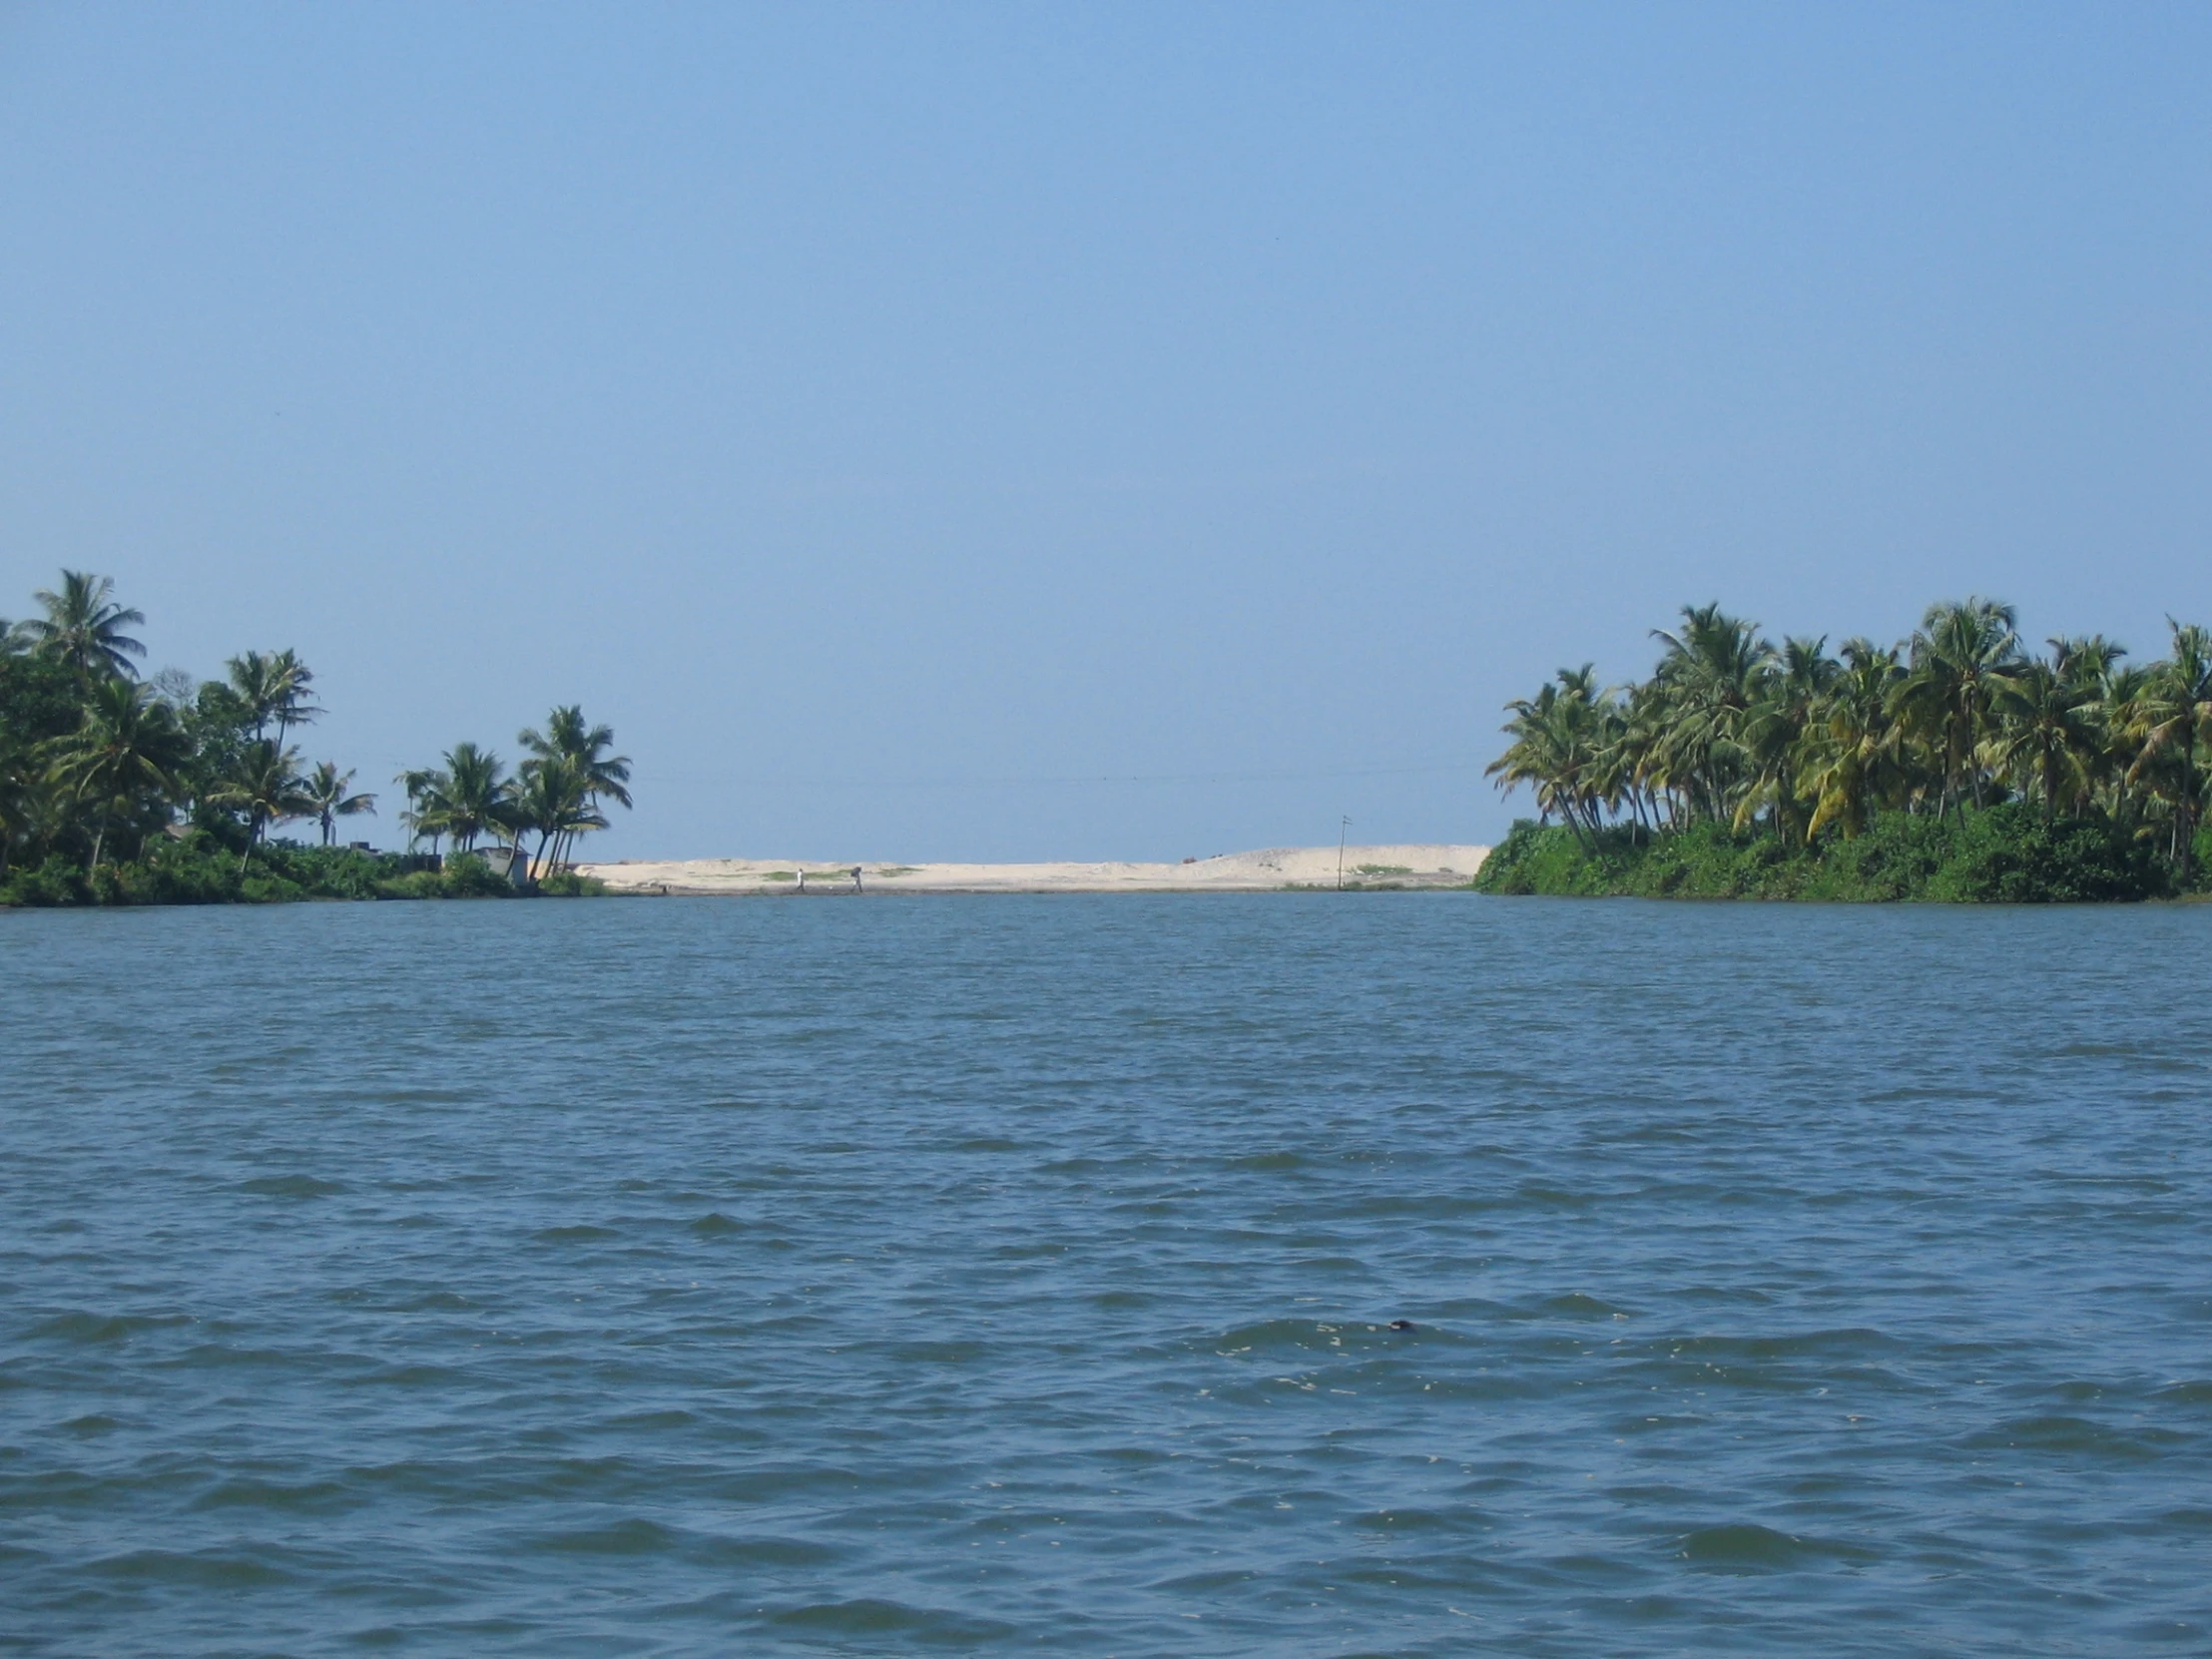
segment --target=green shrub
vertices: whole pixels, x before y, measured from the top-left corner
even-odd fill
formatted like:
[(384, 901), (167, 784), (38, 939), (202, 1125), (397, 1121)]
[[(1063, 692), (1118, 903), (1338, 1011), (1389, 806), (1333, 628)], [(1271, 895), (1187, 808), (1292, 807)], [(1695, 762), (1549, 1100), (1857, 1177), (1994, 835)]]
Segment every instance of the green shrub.
[(266, 866), (270, 874), (299, 887), (302, 897), (361, 899), (376, 897), (378, 884), (399, 862), (395, 855), (377, 854), (353, 848), (298, 845), (289, 841), (267, 844), (257, 852), (257, 859)]
[[(65, 854), (55, 853), (34, 868), (14, 870), (0, 885), (0, 905), (112, 905), (522, 896), (523, 892), (474, 853), (448, 855), (441, 870), (408, 869), (402, 855), (277, 841), (257, 846), (242, 869), (240, 851), (205, 830), (194, 830), (180, 836), (157, 836), (140, 859), (106, 863), (91, 873)], [(597, 896), (608, 891), (600, 880), (564, 871), (530, 890), (556, 896)]]
[(446, 856), (441, 870), (418, 870), (383, 876), (373, 883), (373, 896), (391, 899), (411, 899), (518, 896), (518, 891), (506, 877), (494, 873), (484, 859), (469, 852)]
[(302, 885), (279, 874), (250, 869), (240, 882), (238, 896), (242, 901), (256, 903), (290, 902), (313, 896)]
[(0, 887), (0, 903), (40, 907), (93, 903), (94, 898), (84, 872), (76, 863), (60, 854), (51, 854), (37, 867), (15, 870)]
[(597, 877), (586, 876), (570, 871), (561, 871), (547, 877), (537, 885), (537, 891), (545, 895), (563, 897), (604, 896), (609, 892), (606, 883)]
[(448, 897), (499, 897), (514, 896), (517, 890), (508, 878), (494, 873), (483, 858), (472, 853), (464, 853), (446, 858), (440, 876), (441, 895)]
[(207, 832), (195, 831), (178, 840), (164, 840), (152, 849), (143, 864), (134, 870), (130, 901), (154, 903), (219, 903), (239, 900), (244, 879), (238, 854)]
[(1629, 828), (1609, 829), (1588, 840), (1563, 828), (1520, 822), (1486, 860), (1474, 884), (1484, 892), (1560, 895), (1963, 902), (2062, 902), (2132, 900), (2171, 895), (2173, 882), (2152, 846), (2097, 819), (2047, 823), (2030, 807), (2010, 803), (1945, 819), (1886, 814), (1857, 838), (1828, 833), (1811, 846), (1792, 846), (1771, 831), (1736, 835), (1712, 824), (1648, 835)]

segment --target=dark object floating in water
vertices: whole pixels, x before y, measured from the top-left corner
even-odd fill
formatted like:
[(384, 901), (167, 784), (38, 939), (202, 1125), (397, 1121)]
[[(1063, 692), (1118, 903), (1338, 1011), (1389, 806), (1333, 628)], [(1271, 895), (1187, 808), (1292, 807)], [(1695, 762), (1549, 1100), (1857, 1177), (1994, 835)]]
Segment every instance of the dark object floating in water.
[(1389, 1321), (1389, 1329), (1393, 1331), (1409, 1332), (1417, 1329), (1411, 1321), (1401, 1319)]

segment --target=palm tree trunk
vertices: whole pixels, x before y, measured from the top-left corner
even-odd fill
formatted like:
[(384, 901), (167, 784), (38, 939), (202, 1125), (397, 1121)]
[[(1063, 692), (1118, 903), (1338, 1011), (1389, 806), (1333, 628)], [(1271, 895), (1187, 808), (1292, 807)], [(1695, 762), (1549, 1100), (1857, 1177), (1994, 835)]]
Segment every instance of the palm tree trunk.
[(2193, 734), (2186, 734), (2183, 758), (2183, 787), (2176, 814), (2178, 840), (2176, 861), (2182, 881), (2186, 883), (2191, 876), (2193, 859), (2193, 818), (2196, 800), (2195, 770), (2193, 764)]

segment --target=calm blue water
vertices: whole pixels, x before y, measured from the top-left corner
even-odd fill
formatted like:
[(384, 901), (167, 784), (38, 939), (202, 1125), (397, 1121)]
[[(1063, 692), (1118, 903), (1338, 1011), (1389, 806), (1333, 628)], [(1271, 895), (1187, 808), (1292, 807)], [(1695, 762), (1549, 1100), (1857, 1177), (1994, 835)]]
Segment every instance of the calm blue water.
[(2212, 1016), (2203, 989), (2212, 907), (1970, 911), (1551, 902), (1448, 895), (1120, 896), (375, 904), (0, 917), (0, 1651), (39, 1654), (2117, 1654), (2212, 1651)]

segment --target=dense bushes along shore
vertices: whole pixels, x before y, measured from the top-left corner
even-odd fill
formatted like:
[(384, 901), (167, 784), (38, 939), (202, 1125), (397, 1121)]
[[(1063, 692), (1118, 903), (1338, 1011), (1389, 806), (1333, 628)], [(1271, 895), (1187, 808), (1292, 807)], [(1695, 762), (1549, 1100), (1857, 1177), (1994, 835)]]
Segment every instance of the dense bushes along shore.
[(2040, 656), (2025, 650), (2010, 606), (1971, 600), (1934, 606), (1912, 638), (1891, 647), (1853, 638), (1831, 656), (1825, 638), (1773, 642), (1713, 606), (1685, 610), (1680, 631), (1657, 631), (1663, 653), (1650, 680), (1600, 689), (1590, 666), (1562, 671), (1533, 697), (1508, 704), (1510, 746), (1488, 769), (1502, 789), (1532, 788), (1542, 821), (1520, 824), (1485, 864), (1476, 883), (1483, 891), (1866, 899), (2076, 900), (2176, 896), (2204, 888), (2212, 838), (2202, 830), (2212, 764), (2212, 633), (2175, 623), (2167, 657), (2131, 666), (2125, 648), (2099, 635), (2051, 639)]
[[(612, 753), (613, 735), (571, 706), (555, 708), (544, 729), (519, 735), (527, 757), (511, 776), (496, 755), (472, 743), (457, 744), (437, 766), (402, 773), (402, 825), (411, 850), (426, 840), (434, 857), (374, 853), (335, 844), (341, 822), (377, 808), (332, 761), (307, 768), (287, 739), (323, 712), (312, 703), (313, 673), (290, 651), (231, 658), (224, 679), (199, 682), (174, 669), (143, 682), (135, 664), (145, 647), (127, 633), (146, 619), (115, 602), (109, 579), (65, 570), (59, 590), (34, 595), (45, 616), (0, 627), (0, 904), (157, 903), (587, 892), (598, 889), (567, 868), (576, 836), (606, 827), (605, 803), (630, 807), (628, 760)], [(271, 830), (293, 822), (316, 825), (320, 846), (270, 840)], [(488, 838), (524, 878), (499, 875), (475, 849)]]
[[(1858, 837), (1824, 836), (1800, 845), (1766, 833), (1737, 834), (1712, 824), (1649, 834), (1626, 826), (1605, 827), (1592, 838), (1522, 820), (1486, 859), (1473, 885), (1480, 891), (1503, 894), (1944, 902), (2083, 902), (2182, 896), (2187, 890), (2153, 848), (2104, 825), (2077, 820), (2044, 821), (2034, 810), (2012, 803), (1944, 818), (1884, 813)], [(2197, 834), (2198, 884), (2212, 852), (2212, 829)]]

